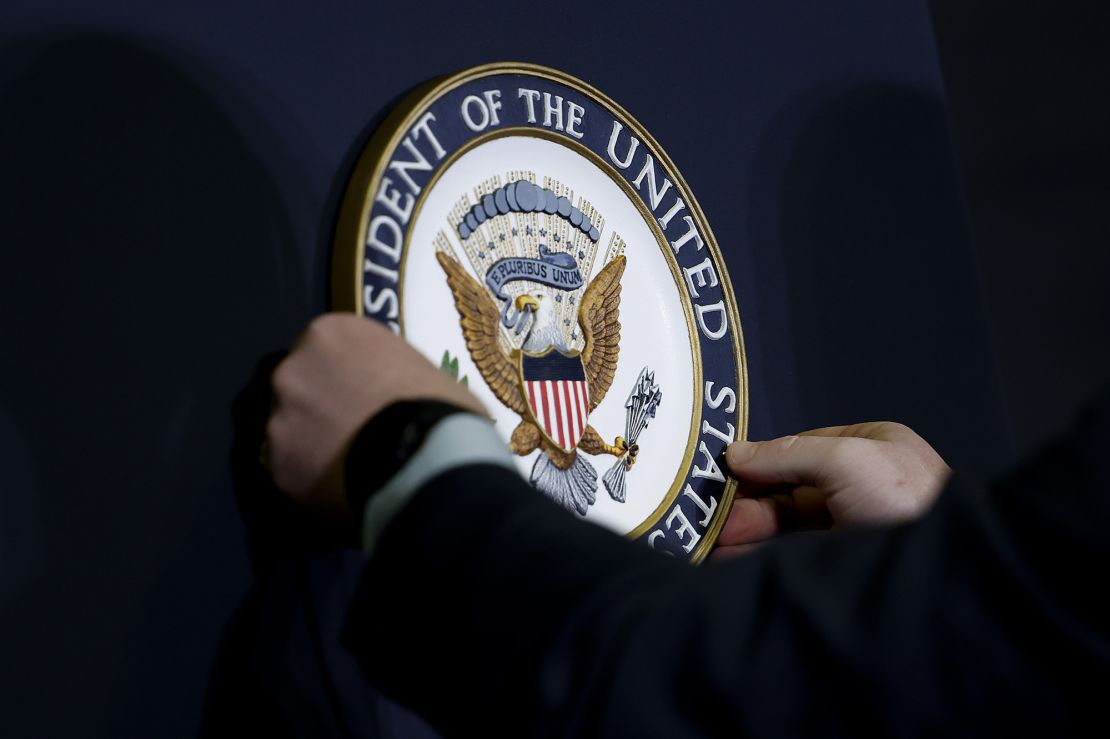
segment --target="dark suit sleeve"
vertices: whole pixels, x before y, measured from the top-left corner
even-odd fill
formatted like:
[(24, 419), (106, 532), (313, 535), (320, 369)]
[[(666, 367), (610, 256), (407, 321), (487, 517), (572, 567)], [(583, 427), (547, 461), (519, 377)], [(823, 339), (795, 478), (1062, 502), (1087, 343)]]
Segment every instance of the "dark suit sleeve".
[(390, 525), (365, 571), (345, 639), (373, 681), (384, 691), (423, 713), (448, 736), (778, 736), (1061, 735), (1101, 730), (1103, 723), (1084, 724), (1110, 682), (1110, 613), (1105, 596), (1110, 492), (1106, 463), (1110, 428), (1105, 403), (1069, 437), (1050, 447), (987, 491), (954, 480), (925, 518), (904, 527), (787, 538), (726, 563), (689, 567), (577, 520), (543, 499), (512, 473), (497, 467), (458, 468), (430, 482)]

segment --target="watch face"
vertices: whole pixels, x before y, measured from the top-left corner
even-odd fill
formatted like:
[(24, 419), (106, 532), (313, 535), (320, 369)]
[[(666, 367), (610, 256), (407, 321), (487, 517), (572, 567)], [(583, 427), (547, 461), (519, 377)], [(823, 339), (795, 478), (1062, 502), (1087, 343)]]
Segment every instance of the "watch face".
[(577, 515), (680, 558), (699, 560), (709, 551), (731, 504), (735, 483), (726, 477), (722, 453), (731, 440), (744, 437), (747, 417), (746, 371), (736, 303), (721, 255), (698, 204), (668, 157), (634, 119), (600, 92), (564, 73), (527, 64), (492, 64), (425, 84), (394, 110), (368, 142), (347, 190), (337, 230), (333, 272), (334, 306), (384, 322), (478, 395), (491, 411), (524, 476), (538, 490)]

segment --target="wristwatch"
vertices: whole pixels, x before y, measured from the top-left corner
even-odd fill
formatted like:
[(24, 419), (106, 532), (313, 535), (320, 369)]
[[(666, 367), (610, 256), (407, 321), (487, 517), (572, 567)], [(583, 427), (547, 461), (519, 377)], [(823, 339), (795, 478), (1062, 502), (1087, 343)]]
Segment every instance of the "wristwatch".
[(443, 419), (456, 414), (472, 412), (461, 407), (438, 400), (420, 399), (399, 401), (388, 406), (370, 419), (360, 430), (349, 448), (344, 462), (345, 478), (345, 494), (352, 511), (361, 516), (367, 502), (373, 494), (398, 473), (421, 447), (432, 429)]

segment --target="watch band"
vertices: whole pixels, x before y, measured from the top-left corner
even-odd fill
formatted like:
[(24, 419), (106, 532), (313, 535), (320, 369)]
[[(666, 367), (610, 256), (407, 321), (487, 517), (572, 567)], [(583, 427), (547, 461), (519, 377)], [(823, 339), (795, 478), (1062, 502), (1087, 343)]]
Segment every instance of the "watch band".
[(344, 463), (346, 497), (351, 508), (357, 516), (361, 516), (368, 499), (399, 471), (420, 447), (431, 429), (443, 419), (455, 414), (472, 412), (458, 406), (438, 400), (421, 399), (398, 401), (388, 406), (371, 418), (358, 433), (348, 450)]
[(370, 496), (363, 511), (361, 537), (362, 547), (367, 556), (372, 556), (384, 531), (408, 502), (432, 481), (455, 469), (480, 465), (494, 465), (518, 472), (514, 457), (492, 422), (488, 419), (472, 413), (458, 413), (439, 420), (428, 432), (423, 443), (393, 477), (388, 480)]

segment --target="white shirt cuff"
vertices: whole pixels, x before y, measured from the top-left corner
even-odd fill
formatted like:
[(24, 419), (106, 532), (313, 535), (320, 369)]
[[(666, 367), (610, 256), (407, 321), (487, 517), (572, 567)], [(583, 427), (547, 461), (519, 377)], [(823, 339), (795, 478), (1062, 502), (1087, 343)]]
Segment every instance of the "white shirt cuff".
[(517, 470), (512, 454), (490, 421), (471, 413), (457, 413), (449, 416), (438, 422), (428, 433), (423, 444), (395, 475), (370, 497), (364, 512), (362, 530), (362, 546), (367, 555), (372, 555), (382, 532), (418, 490), (429, 480), (453, 468), (477, 464), (494, 464)]

